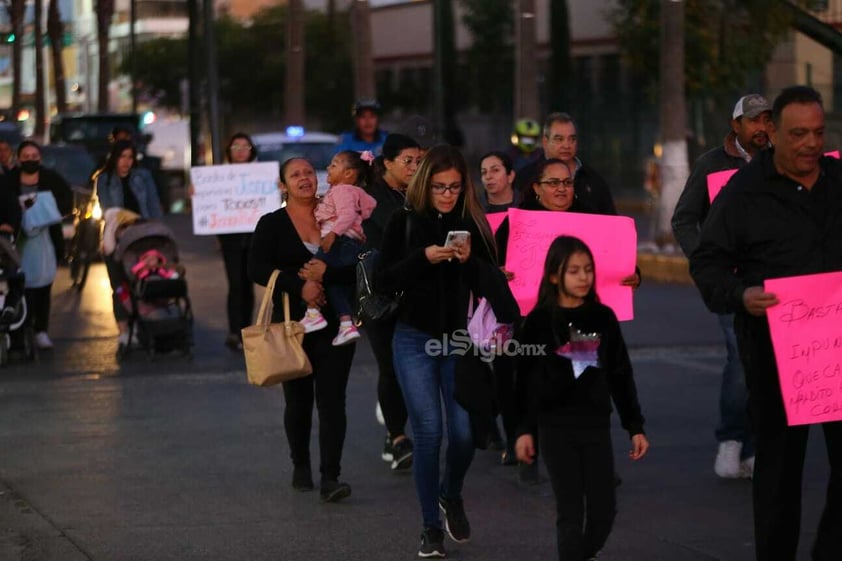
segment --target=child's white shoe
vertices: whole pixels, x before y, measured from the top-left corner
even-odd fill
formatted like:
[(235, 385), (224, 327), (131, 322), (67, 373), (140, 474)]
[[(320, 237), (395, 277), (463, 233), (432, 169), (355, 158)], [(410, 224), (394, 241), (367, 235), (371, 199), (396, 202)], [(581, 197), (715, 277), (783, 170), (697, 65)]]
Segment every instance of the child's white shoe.
[(300, 322), (304, 328), (306, 333), (317, 331), (325, 328), (328, 324), (324, 317), (319, 310), (308, 308), (303, 319)]
[(340, 346), (348, 344), (360, 338), (360, 334), (356, 327), (352, 324), (343, 325), (341, 325), (338, 333), (332, 342), (332, 346)]

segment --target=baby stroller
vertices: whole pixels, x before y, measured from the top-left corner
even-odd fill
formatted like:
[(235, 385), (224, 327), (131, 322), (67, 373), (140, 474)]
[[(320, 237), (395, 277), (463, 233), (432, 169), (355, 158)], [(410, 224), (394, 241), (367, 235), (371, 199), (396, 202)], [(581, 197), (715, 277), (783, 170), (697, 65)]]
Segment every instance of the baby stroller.
[(23, 272), (20, 268), (20, 258), (9, 237), (0, 234), (0, 367), (8, 363), (10, 350), (20, 350), (27, 360), (35, 359), (36, 351), (33, 326), (27, 321), (27, 308), (24, 293), (24, 285), (25, 277)]
[[(129, 340), (137, 340), (150, 356), (178, 350), (189, 357), (193, 341), (192, 334), (193, 315), (183, 271), (178, 264), (178, 250), (172, 231), (165, 225), (159, 222), (139, 222), (125, 228), (119, 235), (114, 252), (114, 259), (122, 265), (127, 281), (117, 292), (129, 311)], [(118, 350), (118, 359), (122, 359), (129, 347)]]

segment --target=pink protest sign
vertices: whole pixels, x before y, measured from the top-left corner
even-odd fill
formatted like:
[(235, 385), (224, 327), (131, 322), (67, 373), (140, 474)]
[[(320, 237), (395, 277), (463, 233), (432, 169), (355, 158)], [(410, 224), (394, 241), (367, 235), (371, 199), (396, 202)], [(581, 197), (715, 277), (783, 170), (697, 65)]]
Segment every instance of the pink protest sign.
[(506, 269), (515, 274), (509, 285), (520, 307), (522, 316), (528, 314), (535, 305), (547, 251), (552, 241), (559, 235), (570, 235), (582, 239), (589, 247), (594, 256), (597, 281), (596, 289), (602, 303), (612, 308), (620, 321), (633, 320), (632, 288), (621, 285), (621, 280), (635, 272), (637, 239), (634, 221), (627, 217), (548, 211), (531, 211), (516, 209), (508, 209), (510, 231), (507, 249)]
[(737, 169), (732, 169), (715, 172), (707, 175), (707, 183), (709, 199), (712, 202), (726, 184), (731, 177), (736, 173)]
[(492, 233), (496, 233), (497, 230), (500, 226), (508, 214), (505, 212), (497, 212), (485, 215), (488, 221), (492, 231)]
[(789, 426), (842, 420), (842, 272), (827, 273), (767, 280), (763, 286), (766, 291), (776, 294), (780, 304), (768, 309), (767, 314), (783, 399)]
[(839, 150), (827, 152), (823, 155), (838, 159), (840, 159), (840, 151)]

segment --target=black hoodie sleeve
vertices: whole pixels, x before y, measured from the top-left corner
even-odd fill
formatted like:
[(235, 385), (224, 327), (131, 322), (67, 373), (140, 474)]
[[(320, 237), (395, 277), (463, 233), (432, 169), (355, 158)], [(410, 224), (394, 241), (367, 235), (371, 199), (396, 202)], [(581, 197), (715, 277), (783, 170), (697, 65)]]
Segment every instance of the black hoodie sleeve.
[(604, 366), (608, 379), (611, 395), (617, 409), (623, 427), (631, 436), (644, 433), (643, 427), (644, 421), (639, 401), (631, 363), (619, 323), (613, 311), (606, 307), (607, 320), (604, 330), (602, 343)]

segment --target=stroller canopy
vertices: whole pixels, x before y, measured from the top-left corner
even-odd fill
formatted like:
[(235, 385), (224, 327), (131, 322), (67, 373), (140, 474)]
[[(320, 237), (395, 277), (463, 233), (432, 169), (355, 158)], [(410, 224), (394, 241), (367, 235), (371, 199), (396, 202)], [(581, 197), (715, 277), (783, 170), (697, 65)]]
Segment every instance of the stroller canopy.
[(149, 249), (157, 249), (171, 262), (178, 263), (178, 252), (175, 237), (171, 229), (162, 222), (150, 221), (148, 222), (141, 222), (127, 227), (119, 236), (114, 253), (114, 260), (125, 262), (127, 257), (134, 261), (140, 253)]

